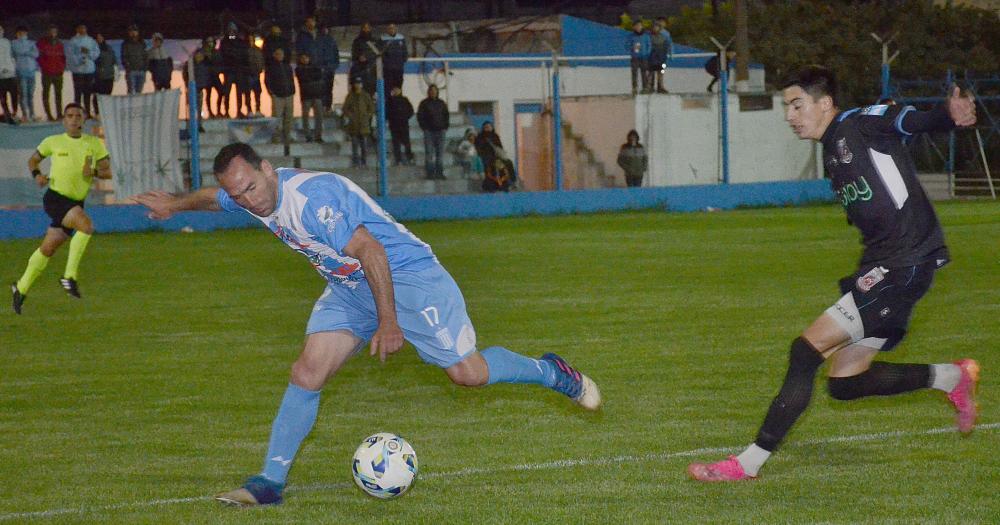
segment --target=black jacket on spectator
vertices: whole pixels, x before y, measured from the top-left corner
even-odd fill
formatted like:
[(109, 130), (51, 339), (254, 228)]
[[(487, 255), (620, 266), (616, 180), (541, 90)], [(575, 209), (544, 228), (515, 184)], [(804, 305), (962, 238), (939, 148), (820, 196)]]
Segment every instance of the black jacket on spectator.
[(381, 42), (382, 46), (382, 56), (384, 68), (398, 70), (403, 70), (405, 63), (408, 59), (408, 55), (405, 38), (397, 34), (397, 38), (389, 38), (388, 35), (384, 36)]
[(295, 71), (295, 75), (299, 82), (300, 94), (300, 99), (305, 100), (320, 99), (323, 97), (325, 84), (324, 82), (322, 69), (311, 64), (307, 65), (299, 64)]
[(398, 129), (408, 126), (408, 121), (414, 115), (414, 110), (410, 101), (405, 96), (401, 95), (393, 95), (388, 98), (386, 108), (387, 118), (391, 127)]
[[(195, 85), (196, 89), (203, 89), (211, 86), (211, 77), (212, 69), (207, 60), (204, 60), (200, 62), (195, 61), (193, 64), (195, 80)], [(185, 84), (189, 83), (188, 63), (184, 63), (182, 70), (182, 73)], [(194, 60), (193, 56), (191, 60)]]
[(269, 93), (276, 97), (287, 97), (295, 94), (294, 78), (291, 66), (286, 62), (277, 62), (272, 58), (267, 61), (267, 65), (265, 69), (265, 85)]
[(477, 135), (474, 143), (478, 154), (482, 160), (484, 166), (488, 169), (493, 166), (498, 157), (497, 153), (497, 148), (503, 148), (499, 135), (494, 131), (481, 131)]
[(419, 104), (417, 114), (418, 122), (421, 128), (425, 130), (438, 131), (446, 130), (449, 126), (450, 115), (447, 106), (444, 101), (439, 98), (436, 99), (426, 98)]
[(96, 61), (96, 80), (113, 80), (115, 76), (115, 68), (117, 60), (113, 50), (109, 44), (105, 41), (99, 45), (100, 53)]
[(374, 64), (363, 62), (353, 62), (349, 72), (349, 77), (352, 84), (355, 79), (361, 78), (362, 83), (365, 91), (374, 96), (376, 90), (377, 74)]
[(122, 42), (121, 49), (122, 63), (126, 71), (146, 71), (148, 66), (148, 57), (145, 42), (140, 39), (134, 41), (126, 39)]
[(221, 39), (219, 49), (222, 60), (222, 64), (225, 70), (236, 72), (240, 70), (241, 66), (245, 67), (247, 60), (247, 47), (249, 44), (244, 40), (236, 36), (232, 37), (226, 36)]
[(358, 62), (358, 55), (365, 54), (368, 58), (368, 64), (374, 64), (377, 56), (378, 44), (371, 35), (360, 34), (352, 41), (352, 49), (351, 56), (353, 62)]

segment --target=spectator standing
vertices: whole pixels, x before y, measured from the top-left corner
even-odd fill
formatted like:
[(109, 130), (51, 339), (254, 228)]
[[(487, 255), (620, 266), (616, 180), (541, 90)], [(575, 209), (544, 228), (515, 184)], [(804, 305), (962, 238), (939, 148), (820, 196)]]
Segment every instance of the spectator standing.
[(86, 25), (80, 24), (75, 27), (75, 34), (69, 41), (66, 49), (67, 63), (72, 75), (74, 91), (74, 102), (83, 106), (85, 110), (85, 117), (92, 114), (91, 97), (94, 87), (96, 68), (96, 62), (100, 52), (97, 42), (87, 34)]
[[(215, 118), (221, 114), (222, 96), (222, 82), (220, 81), (221, 65), (221, 58), (216, 47), (216, 40), (213, 36), (204, 37), (201, 49), (205, 58), (206, 69), (208, 74), (208, 84), (206, 88), (205, 104), (210, 118)], [(216, 95), (216, 103), (214, 107), (211, 100), (211, 93), (213, 90)]]
[(5, 119), (9, 124), (16, 125), (18, 122), (15, 116), (19, 106), (18, 97), (18, 84), (16, 76), (16, 67), (10, 40), (4, 37), (4, 29), (0, 26), (0, 105), (3, 109)]
[(103, 34), (99, 33), (95, 36), (95, 40), (98, 45), (99, 53), (97, 57), (94, 87), (92, 94), (94, 113), (99, 116), (98, 94), (111, 95), (116, 74), (117, 64), (117, 59), (113, 50), (107, 42)]
[(418, 122), (423, 132), (425, 148), (425, 171), (427, 179), (445, 179), (443, 164), (444, 136), (450, 124), (450, 116), (448, 108), (444, 101), (440, 99), (437, 86), (431, 85), (427, 92), (428, 96), (419, 104), (417, 114)]
[(323, 71), (324, 91), (322, 102), (323, 108), (327, 115), (332, 114), (333, 102), (333, 90), (335, 73), (340, 64), (339, 49), (336, 40), (332, 34), (329, 25), (323, 24), (321, 31), (316, 43), (316, 55), (313, 62)]
[(19, 95), (22, 121), (30, 121), (35, 119), (34, 104), (34, 95), (36, 83), (35, 77), (38, 70), (38, 62), (39, 52), (35, 41), (28, 39), (28, 29), (22, 26), (17, 28), (15, 35), (15, 39), (12, 43), (12, 50), (19, 87)]
[(366, 167), (367, 149), (367, 142), (371, 134), (371, 120), (375, 112), (375, 105), (374, 100), (370, 94), (364, 90), (361, 79), (354, 79), (351, 88), (342, 106), (344, 121), (344, 129), (351, 138), (352, 148), (352, 167)]
[(173, 60), (163, 47), (163, 36), (159, 33), (154, 33), (152, 37), (152, 47), (148, 50), (149, 67), (155, 90), (166, 90), (170, 89), (171, 77), (173, 70)]
[(387, 32), (381, 36), (381, 50), (383, 62), (383, 72), (385, 81), (386, 89), (390, 90), (394, 87), (402, 87), (404, 76), (404, 70), (405, 64), (408, 59), (408, 50), (405, 37), (397, 32), (397, 27), (395, 23), (390, 23), (387, 27)]
[(250, 50), (253, 44), (248, 38), (247, 32), (239, 32), (238, 37), (237, 44), (233, 53), (235, 60), (235, 82), (237, 95), (236, 104), (236, 115), (240, 118), (246, 118), (251, 114), (250, 95), (250, 78), (251, 74), (250, 57)]
[(665, 18), (661, 18), (654, 22), (650, 36), (650, 55), (648, 61), (649, 89), (654, 90), (658, 93), (667, 93), (664, 83), (664, 75), (669, 59), (672, 55), (672, 39), (670, 34), (665, 27)]
[(414, 109), (409, 99), (404, 96), (399, 86), (393, 86), (387, 100), (386, 111), (391, 137), (395, 165), (412, 165), (414, 159), (411, 148), (409, 129), (409, 121), (414, 114)]
[[(227, 26), (226, 34), (221, 40), (219, 46), (219, 53), (221, 57), (222, 89), (220, 116), (228, 117), (232, 91), (235, 86), (242, 54), (245, 56), (245, 42), (239, 39), (235, 22), (229, 22)], [(240, 104), (237, 102), (237, 109)]]
[[(63, 74), (66, 68), (66, 58), (64, 46), (58, 37), (58, 28), (54, 25), (50, 25), (46, 37), (38, 41), (37, 45), (39, 52), (38, 63), (42, 73), (43, 108), (49, 121), (62, 120), (62, 98)], [(54, 112), (50, 110), (50, 90), (54, 93), (55, 105)]]
[(627, 136), (627, 142), (622, 145), (617, 160), (617, 164), (624, 170), (626, 183), (630, 187), (638, 187), (642, 185), (642, 179), (648, 167), (648, 158), (644, 148), (640, 143), (638, 133), (634, 130), (630, 130)]
[[(202, 114), (202, 110), (205, 104), (210, 104), (210, 69), (205, 58), (204, 49), (200, 48), (195, 50), (192, 56), (193, 63), (190, 68), (193, 69), (197, 104), (197, 111), (200, 119)], [(185, 87), (191, 81), (188, 64), (184, 64), (182, 71)], [(199, 122), (199, 132), (203, 130)]]
[(380, 51), (372, 35), (372, 25), (366, 22), (361, 26), (359, 34), (352, 42), (352, 65), (350, 75), (351, 79), (361, 78), (365, 89), (369, 94), (374, 95), (377, 75), (376, 66), (376, 61)]
[[(247, 52), (248, 75), (246, 80), (247, 84), (246, 99), (247, 110), (252, 112), (252, 116), (262, 116), (260, 109), (261, 108), (260, 99), (262, 90), (261, 85), (261, 73), (263, 72), (265, 65), (264, 57), (261, 49), (256, 46), (256, 35), (249, 32), (247, 40), (248, 47)], [(253, 103), (251, 103), (251, 96), (252, 95)]]
[(291, 133), (293, 117), (293, 110), (295, 89), (293, 72), (289, 63), (285, 61), (284, 49), (276, 46), (265, 68), (265, 86), (272, 99), (272, 117), (280, 119), (281, 125), (280, 131), (271, 139), (273, 143), (282, 143), (288, 145), (291, 141)]
[(632, 95), (638, 94), (640, 89), (644, 92), (648, 92), (648, 81), (646, 68), (650, 53), (650, 36), (645, 31), (641, 21), (636, 21), (633, 25), (633, 31), (630, 33), (628, 41), (629, 52), (631, 57), (631, 71)]
[(149, 59), (145, 43), (139, 36), (138, 26), (132, 25), (128, 27), (127, 36), (121, 46), (121, 60), (126, 73), (127, 89), (127, 94), (137, 94), (142, 93), (146, 80)]
[[(312, 64), (310, 55), (303, 52), (298, 55), (298, 65), (295, 71), (296, 78), (298, 79), (301, 105), (302, 109), (301, 117), (302, 121), (302, 127), (305, 133), (307, 141), (322, 143), (323, 121), (322, 99), (323, 91), (323, 78), (321, 69)], [(310, 131), (309, 118), (310, 111), (313, 115), (314, 126)]]

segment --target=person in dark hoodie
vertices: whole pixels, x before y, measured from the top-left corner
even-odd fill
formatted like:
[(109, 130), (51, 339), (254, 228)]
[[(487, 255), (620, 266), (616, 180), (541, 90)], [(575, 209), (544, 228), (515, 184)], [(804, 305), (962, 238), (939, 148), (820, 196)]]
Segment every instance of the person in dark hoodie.
[(432, 85), (427, 89), (428, 96), (419, 104), (417, 114), (418, 122), (424, 134), (425, 154), (425, 170), (427, 179), (446, 179), (443, 170), (443, 161), (444, 139), (445, 133), (450, 124), (449, 120), (450, 116), (448, 108), (445, 102), (439, 98), (437, 86)]
[(352, 79), (361, 78), (366, 92), (374, 96), (377, 74), (376, 67), (376, 60), (379, 55), (380, 51), (372, 34), (372, 24), (365, 22), (361, 27), (359, 34), (352, 42), (352, 66), (349, 74)]
[[(298, 58), (298, 63), (295, 74), (299, 84), (300, 94), (302, 127), (305, 133), (307, 141), (322, 143), (323, 124), (322, 120), (323, 116), (322, 101), (324, 83), (322, 69), (312, 64), (311, 57), (308, 53), (299, 53)], [(309, 119), (310, 112), (312, 112), (314, 122), (313, 131), (310, 130)]]
[(476, 150), (483, 163), (485, 177), (483, 183), (483, 190), (487, 192), (508, 191), (516, 180), (514, 173), (513, 164), (509, 159), (504, 149), (499, 135), (495, 132), (492, 122), (486, 120), (481, 127), (480, 133), (476, 137), (475, 142)]
[(151, 74), (155, 90), (166, 90), (170, 89), (171, 76), (173, 71), (173, 60), (163, 47), (163, 36), (159, 33), (154, 33), (152, 39), (152, 47), (148, 50), (149, 66), (149, 70)]
[(95, 37), (99, 50), (99, 54), (97, 58), (96, 65), (95, 83), (92, 95), (92, 106), (96, 115), (100, 114), (97, 98), (98, 94), (111, 95), (118, 63), (113, 50), (107, 42), (103, 34), (99, 33)]
[(624, 170), (626, 183), (630, 187), (637, 187), (642, 185), (642, 179), (648, 167), (648, 158), (644, 147), (640, 144), (638, 132), (631, 129), (627, 135), (627, 142), (621, 146), (617, 159), (617, 164)]
[(265, 68), (265, 86), (272, 99), (272, 116), (281, 120), (280, 132), (272, 138), (272, 142), (288, 144), (291, 142), (291, 133), (293, 117), (293, 110), (295, 89), (294, 78), (291, 66), (285, 59), (283, 48), (276, 47)]
[(145, 43), (139, 36), (139, 31), (137, 25), (128, 26), (127, 37), (121, 44), (121, 61), (126, 73), (128, 94), (137, 94), (142, 92), (145, 84), (148, 67), (148, 57)]
[[(202, 110), (205, 104), (210, 104), (210, 67), (207, 63), (203, 49), (199, 48), (192, 55), (196, 95), (199, 119), (201, 118)], [(182, 71), (183, 78), (186, 87), (190, 80), (188, 70), (188, 64), (184, 64)], [(199, 122), (199, 132), (204, 130)]]
[[(403, 95), (400, 87), (394, 86), (391, 90), (386, 106), (387, 118), (390, 130), (395, 164), (413, 165), (414, 158), (411, 148), (409, 129), (409, 121), (414, 114), (414, 109), (408, 98)], [(403, 155), (405, 149), (405, 158)]]

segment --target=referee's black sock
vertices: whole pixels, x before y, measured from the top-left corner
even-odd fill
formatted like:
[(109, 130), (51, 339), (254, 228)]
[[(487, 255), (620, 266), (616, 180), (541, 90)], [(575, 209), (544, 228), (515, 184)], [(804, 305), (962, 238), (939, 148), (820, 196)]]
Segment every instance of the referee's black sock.
[(766, 451), (773, 452), (784, 438), (794, 423), (809, 405), (817, 370), (825, 358), (803, 338), (799, 337), (792, 341), (788, 369), (780, 391), (771, 404), (767, 414), (755, 440), (755, 444)]
[(872, 362), (869, 369), (858, 375), (848, 377), (830, 378), (828, 382), (828, 389), (831, 396), (839, 400), (851, 400), (869, 396), (887, 396), (931, 387), (931, 365), (925, 364), (904, 364), (880, 362)]

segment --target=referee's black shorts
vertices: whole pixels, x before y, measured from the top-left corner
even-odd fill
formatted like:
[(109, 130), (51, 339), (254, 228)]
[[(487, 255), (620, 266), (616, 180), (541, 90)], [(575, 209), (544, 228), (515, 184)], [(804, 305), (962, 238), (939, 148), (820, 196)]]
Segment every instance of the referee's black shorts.
[(43, 205), (45, 213), (52, 219), (49, 227), (60, 228), (68, 235), (72, 235), (73, 230), (62, 225), (63, 220), (70, 210), (77, 206), (84, 208), (84, 201), (79, 201), (71, 199), (50, 189), (48, 189), (43, 196)]

